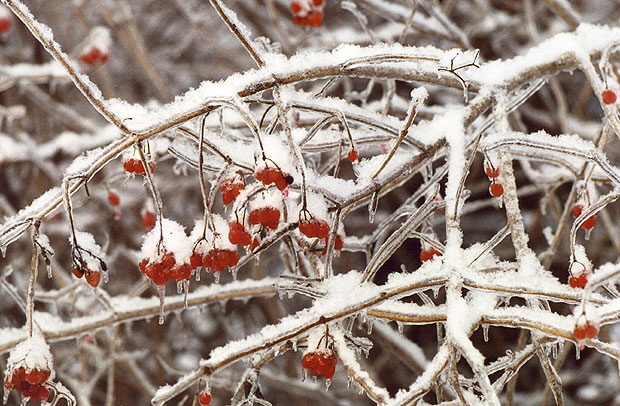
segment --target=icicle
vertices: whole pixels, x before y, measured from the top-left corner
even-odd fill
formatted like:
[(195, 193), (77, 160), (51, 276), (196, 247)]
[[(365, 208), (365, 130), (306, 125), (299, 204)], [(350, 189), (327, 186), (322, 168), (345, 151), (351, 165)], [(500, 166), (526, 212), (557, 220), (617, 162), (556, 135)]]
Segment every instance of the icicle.
[(485, 324), (483, 324), (482, 327), (483, 334), (483, 338), (485, 342), (488, 342), (488, 337), (489, 325)]
[(395, 322), (397, 323), (397, 327), (400, 335), (402, 336), (403, 334), (403, 323), (399, 321)]
[(439, 286), (435, 286), (437, 287), (433, 287), (432, 290), (434, 298), (435, 299), (439, 298), (438, 297), (439, 292), (440, 288)]
[(254, 256), (254, 262), (256, 267), (260, 266), (260, 253)]
[(361, 322), (365, 324), (367, 320), (367, 313), (365, 312), (363, 312), (359, 314)]
[(296, 340), (295, 340), (291, 342), (293, 350), (296, 352), (297, 350), (298, 341)]
[(214, 272), (214, 279), (215, 283), (218, 283), (219, 285), (220, 277), (220, 272)]
[(332, 380), (331, 379), (327, 379), (325, 380), (326, 388), (326, 392), (328, 391), (332, 383)]
[(6, 257), (6, 253), (7, 247), (5, 246), (1, 246), (0, 249), (3, 259), (4, 258)]
[(368, 335), (372, 334), (373, 326), (374, 323), (372, 319), (369, 319), (367, 323), (367, 333)]
[(278, 289), (278, 295), (280, 300), (283, 300), (285, 295), (285, 294), (284, 290), (280, 289)]
[(46, 263), (47, 275), (48, 279), (51, 279), (53, 275), (52, 274), (52, 269), (50, 264)]
[(160, 304), (160, 310), (159, 319), (158, 321), (160, 325), (164, 325), (164, 311), (165, 291), (165, 285), (157, 285), (157, 289), (159, 294)]
[(575, 345), (576, 353), (576, 360), (579, 360), (580, 358), (580, 347), (579, 345)]
[(586, 241), (589, 241), (592, 230), (592, 228), (590, 229), (585, 230), (585, 235), (584, 237)]
[(25, 397), (27, 398), (23, 398), (21, 402), (20, 401), (20, 406), (27, 406), (30, 399), (30, 398)]
[(551, 346), (552, 357), (553, 359), (557, 359), (558, 353), (558, 345), (555, 345), (555, 344)]
[(184, 296), (184, 309), (187, 309), (188, 307), (188, 297), (190, 281), (189, 279), (187, 280), (183, 280)]
[(307, 375), (308, 370), (304, 368), (302, 371), (302, 382), (306, 381)]
[(199, 267), (195, 269), (195, 280), (198, 282), (200, 282), (201, 272), (202, 267)]
[(231, 268), (231, 273), (234, 281), (238, 280), (237, 279), (237, 274), (238, 270), (236, 266)]
[(365, 357), (366, 358), (370, 357), (369, 356), (370, 347), (366, 346), (365, 346), (361, 348), (361, 350), (363, 353)]
[(373, 223), (378, 205), (379, 196), (377, 192), (374, 192), (371, 197), (371, 199), (368, 207), (369, 215), (369, 223)]
[(498, 204), (500, 209), (503, 208), (503, 201), (502, 196), (498, 197), (497, 198)]
[(347, 375), (347, 389), (350, 389), (351, 387), (352, 381), (353, 383), (353, 378), (349, 375)]
[(293, 298), (295, 293), (293, 292), (295, 291), (289, 290), (287, 293), (287, 295), (288, 299), (292, 299)]
[(183, 290), (183, 284), (182, 280), (177, 280), (176, 284), (177, 290), (177, 294), (181, 294)]
[(109, 274), (107, 270), (103, 271), (102, 272), (103, 277), (103, 281), (106, 285), (109, 281)]
[(4, 406), (7, 402), (10, 394), (10, 391), (5, 388), (4, 387), (3, 404)]

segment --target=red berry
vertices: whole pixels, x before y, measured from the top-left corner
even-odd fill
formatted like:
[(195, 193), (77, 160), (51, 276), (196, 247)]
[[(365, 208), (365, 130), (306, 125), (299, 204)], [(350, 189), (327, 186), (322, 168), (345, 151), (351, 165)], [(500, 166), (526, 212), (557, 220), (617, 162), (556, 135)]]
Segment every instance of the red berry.
[(8, 31), (12, 25), (12, 22), (10, 18), (1, 18), (0, 21), (0, 33), (2, 33)]
[(156, 217), (155, 213), (149, 212), (148, 211), (143, 214), (142, 218), (142, 222), (144, 226), (147, 230), (150, 230), (155, 225), (156, 221)]
[(581, 228), (585, 230), (591, 230), (596, 225), (597, 221), (597, 216), (598, 215), (594, 214), (582, 223)]
[(129, 173), (133, 173), (134, 164), (133, 159), (130, 159), (123, 162), (123, 167), (125, 171)]
[(212, 399), (212, 397), (210, 393), (206, 391), (203, 390), (199, 395), (199, 401), (200, 405), (205, 406), (210, 404)]
[(420, 254), (420, 259), (423, 263), (424, 262), (431, 260), (436, 256), (441, 255), (441, 254), (438, 250), (433, 247), (426, 247), (428, 248), (423, 249)]
[(164, 269), (168, 269), (172, 268), (175, 264), (175, 258), (173, 253), (169, 252), (167, 252), (163, 257), (161, 262), (162, 266)]
[(301, 5), (298, 3), (295, 2), (291, 3), (290, 7), (293, 14), (298, 14), (301, 10)]
[(45, 370), (34, 369), (25, 374), (25, 379), (29, 384), (34, 385), (42, 384), (48, 380), (51, 374), (51, 371)]
[(207, 253), (203, 258), (203, 266), (209, 271), (212, 265), (212, 257), (210, 253)]
[(112, 206), (116, 207), (120, 205), (120, 197), (114, 192), (109, 192), (108, 197), (108, 201)]
[(493, 182), (495, 183), (491, 183), (489, 190), (490, 194), (495, 197), (500, 197), (503, 195), (504, 189), (502, 185), (502, 184)]
[(302, 366), (304, 369), (308, 369), (313, 368), (316, 364), (315, 355), (317, 354), (314, 352), (308, 352), (303, 355), (302, 360)]
[(319, 6), (323, 5), (323, 0), (313, 0), (313, 5), (319, 7)]
[(84, 274), (84, 271), (80, 269), (80, 267), (76, 265), (73, 265), (71, 271), (77, 278), (81, 278)]
[(350, 162), (354, 162), (358, 159), (359, 155), (358, 151), (353, 149), (348, 152), (348, 159)]
[(260, 245), (260, 240), (256, 237), (254, 237), (251, 244), (250, 245), (250, 250), (252, 251)]
[(342, 250), (343, 246), (343, 237), (339, 235), (336, 235), (335, 241), (334, 244), (334, 249), (338, 251)]
[(93, 287), (97, 287), (100, 281), (101, 277), (101, 273), (98, 271), (94, 271), (87, 269), (84, 274), (86, 281), (89, 285)]
[(585, 330), (585, 334), (586, 338), (596, 338), (598, 334), (599, 328), (594, 325), (586, 325)]
[(575, 205), (572, 210), (572, 214), (574, 218), (576, 218), (580, 216), (582, 212), (583, 208), (583, 206), (581, 205)]
[(568, 280), (569, 286), (576, 288), (578, 287), (581, 288), (585, 287), (587, 283), (588, 279), (588, 275), (584, 272), (579, 275), (579, 276), (575, 277), (571, 275)]
[(606, 89), (608, 90), (604, 90), (601, 94), (603, 102), (608, 105), (613, 104), (617, 101), (617, 97), (616, 93), (612, 90)]
[(309, 25), (320, 27), (322, 24), (323, 16), (323, 12), (319, 11), (315, 11), (308, 16), (309, 18)]
[(195, 269), (201, 266), (202, 264), (202, 257), (200, 254), (194, 253), (193, 253), (190, 258), (190, 265), (192, 269)]
[(106, 53), (102, 53), (99, 59), (101, 63), (106, 63), (109, 59), (109, 54)]

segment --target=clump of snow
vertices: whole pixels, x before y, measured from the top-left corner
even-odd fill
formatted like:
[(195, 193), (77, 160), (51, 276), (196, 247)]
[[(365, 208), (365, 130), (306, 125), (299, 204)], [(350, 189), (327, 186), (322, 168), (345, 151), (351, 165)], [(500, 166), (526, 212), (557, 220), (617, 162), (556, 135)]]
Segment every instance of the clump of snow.
[(145, 237), (141, 249), (142, 258), (147, 259), (152, 263), (159, 262), (168, 251), (173, 254), (177, 264), (189, 263), (189, 260), (192, 253), (192, 244), (185, 232), (185, 228), (181, 224), (169, 219), (163, 218), (161, 224), (157, 222), (151, 231)]
[(10, 375), (12, 370), (22, 367), (28, 372), (34, 369), (51, 371), (50, 379), (54, 379), (53, 358), (49, 346), (41, 335), (35, 335), (19, 343), (15, 347), (11, 352), (7, 361), (7, 370), (5, 376)]

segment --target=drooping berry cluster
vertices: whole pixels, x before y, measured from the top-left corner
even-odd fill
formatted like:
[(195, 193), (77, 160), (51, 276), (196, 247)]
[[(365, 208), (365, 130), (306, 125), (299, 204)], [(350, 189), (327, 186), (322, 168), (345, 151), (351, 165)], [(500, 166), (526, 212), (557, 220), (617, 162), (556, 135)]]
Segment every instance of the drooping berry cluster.
[(324, 0), (296, 0), (291, 3), (290, 9), (293, 15), (293, 22), (295, 25), (312, 26), (319, 27), (322, 25), (323, 17)]
[(596, 308), (589, 304), (584, 307), (578, 306), (575, 310), (575, 322), (573, 332), (573, 336), (579, 345), (580, 349), (584, 349), (586, 340), (596, 338), (598, 334), (599, 330), (600, 317)]
[(77, 264), (73, 264), (71, 271), (75, 277), (80, 278), (83, 276), (88, 284), (93, 287), (97, 287), (99, 285), (101, 278), (101, 273), (99, 270), (95, 270), (87, 268), (84, 268)]
[(317, 376), (322, 375), (327, 379), (331, 379), (334, 375), (337, 362), (337, 359), (332, 349), (328, 348), (324, 349), (310, 351), (305, 353), (302, 358), (302, 368), (309, 370), (312, 376)]
[(165, 285), (168, 280), (173, 280), (177, 281), (190, 279), (192, 267), (187, 263), (178, 263), (173, 252), (166, 252), (159, 260), (150, 258), (143, 258), (139, 264), (139, 270), (157, 285)]
[(280, 191), (284, 191), (289, 185), (293, 183), (294, 179), (291, 175), (284, 172), (281, 169), (268, 166), (266, 166), (256, 171), (255, 176), (256, 179), (265, 185), (275, 184)]
[(231, 243), (236, 245), (247, 246), (252, 244), (252, 235), (246, 231), (244, 225), (236, 221), (232, 221), (229, 225), (230, 228), (228, 236)]
[(254, 209), (250, 211), (249, 218), (249, 223), (253, 225), (260, 225), (268, 229), (273, 230), (277, 229), (279, 225), (280, 217), (280, 210), (274, 207), (260, 207)]
[(568, 282), (571, 287), (580, 288), (585, 287), (588, 281), (589, 277), (592, 273), (592, 271), (582, 263), (577, 261), (571, 263), (569, 270), (569, 277)]
[(36, 335), (19, 343), (11, 352), (7, 361), (6, 368), (4, 375), (4, 384), (6, 391), (15, 390), (21, 393), (24, 397), (29, 399), (34, 402), (41, 400), (46, 400), (50, 394), (51, 381), (54, 377), (52, 356), (49, 347), (42, 337)]
[(499, 181), (499, 177), (500, 173), (499, 168), (492, 166), (489, 162), (485, 162), (485, 172), (491, 182), (489, 189), (489, 193), (494, 197), (498, 198), (502, 196), (504, 192), (503, 185)]
[(206, 268), (207, 272), (211, 270), (217, 273), (222, 272), (227, 267), (231, 268), (237, 265), (240, 258), (236, 244), (230, 241), (230, 235), (237, 236), (236, 232), (239, 231), (239, 226), (230, 227), (222, 217), (216, 214), (212, 216), (212, 221), (209, 227), (205, 228), (203, 222), (197, 222), (190, 236), (190, 240), (193, 241), (193, 249), (190, 261), (192, 268), (197, 268), (202, 265)]
[[(146, 170), (143, 163), (140, 159), (131, 158), (123, 161), (123, 166), (124, 170), (128, 173), (133, 173), (141, 175), (146, 176)], [(150, 161), (147, 164), (150, 172), (155, 174), (156, 166), (154, 161)]]
[(42, 385), (47, 382), (51, 375), (51, 371), (47, 370), (31, 369), (29, 370), (24, 367), (20, 367), (13, 370), (11, 374), (5, 376), (4, 385), (7, 390), (15, 390), (19, 392), (25, 397), (34, 402), (41, 400), (46, 400), (50, 394), (50, 390)]
[(300, 221), (299, 227), (299, 231), (303, 234), (309, 238), (314, 238), (325, 239), (329, 236), (330, 228), (326, 221), (318, 219), (315, 217), (311, 216), (308, 218), (306, 218)]

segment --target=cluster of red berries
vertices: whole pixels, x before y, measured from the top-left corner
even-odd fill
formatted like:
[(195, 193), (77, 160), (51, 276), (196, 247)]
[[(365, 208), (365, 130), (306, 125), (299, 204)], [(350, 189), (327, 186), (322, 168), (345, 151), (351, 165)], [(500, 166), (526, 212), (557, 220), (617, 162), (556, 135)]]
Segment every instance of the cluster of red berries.
[(577, 323), (574, 328), (573, 333), (574, 337), (578, 342), (582, 342), (588, 339), (596, 338), (599, 331), (599, 327), (594, 323), (592, 323), (586, 320), (585, 324)]
[(441, 254), (437, 249), (432, 246), (425, 246), (420, 253), (420, 257), (419, 255), (421, 261), (424, 262), (431, 260), (436, 256), (440, 256)]
[(36, 402), (40, 400), (46, 400), (50, 394), (50, 390), (42, 385), (51, 377), (51, 371), (35, 369), (27, 370), (23, 367), (20, 367), (13, 370), (11, 374), (6, 376), (4, 381), (4, 385), (7, 390), (12, 390), (14, 389), (19, 392), (25, 397), (29, 398), (31, 401)]
[(502, 196), (504, 191), (503, 185), (498, 181), (498, 179), (500, 172), (498, 168), (495, 168), (489, 165), (485, 165), (485, 172), (491, 181), (491, 185), (489, 187), (489, 193), (493, 196), (498, 198)]
[[(595, 213), (587, 219), (582, 223), (581, 228), (585, 230), (590, 230), (594, 228), (597, 223), (597, 213)], [(580, 216), (584, 208), (584, 206), (580, 204), (576, 204), (573, 208), (572, 210), (572, 214), (574, 218), (576, 218)]]
[(229, 232), (228, 236), (229, 240), (232, 244), (238, 245), (245, 246), (251, 245), (253, 241), (252, 237), (250, 233), (246, 231), (243, 225), (237, 221), (232, 221), (229, 225)]
[(273, 168), (268, 166), (263, 168), (256, 172), (255, 177), (256, 179), (265, 185), (275, 184), (280, 191), (284, 191), (289, 185), (293, 183), (294, 179), (291, 175), (284, 172), (278, 168)]
[(249, 223), (252, 225), (260, 225), (269, 229), (274, 230), (278, 228), (280, 216), (280, 212), (277, 208), (271, 207), (262, 207), (251, 210), (249, 216)]
[(324, 1), (322, 0), (297, 0), (292, 2), (290, 7), (293, 14), (293, 22), (295, 25), (312, 26), (318, 27), (322, 26)]
[(101, 277), (101, 272), (98, 270), (85, 269), (77, 264), (73, 264), (71, 271), (78, 279), (84, 277), (86, 281), (90, 286), (95, 287), (99, 285)]
[(337, 359), (332, 349), (327, 348), (322, 350), (316, 350), (305, 353), (302, 358), (302, 367), (309, 370), (313, 377), (314, 376), (322, 375), (327, 379), (331, 379), (334, 375), (337, 362)]
[(201, 391), (198, 397), (198, 401), (201, 406), (205, 406), (210, 404), (212, 399), (212, 397), (210, 393), (208, 391), (204, 390), (202, 391)]
[[(141, 160), (139, 159), (132, 158), (124, 161), (123, 166), (124, 170), (128, 173), (135, 173), (141, 175), (146, 176), (146, 170)], [(156, 166), (154, 162), (150, 161), (148, 164), (149, 169), (152, 174), (155, 173)]]
[(166, 252), (163, 256), (161, 260), (152, 262), (147, 258), (142, 259), (139, 265), (140, 271), (153, 281), (157, 285), (164, 285), (170, 279), (178, 281), (182, 280), (186, 280), (190, 279), (192, 267), (188, 264), (177, 264), (174, 254), (171, 252)]
[(234, 267), (239, 261), (240, 257), (237, 251), (232, 249), (214, 248), (204, 255), (197, 252), (193, 253), (190, 258), (190, 265), (193, 270), (203, 265), (209, 272), (212, 268), (214, 272), (221, 272), (227, 267)]
[(227, 179), (219, 186), (222, 196), (223, 204), (227, 205), (233, 202), (239, 195), (241, 191), (245, 188), (245, 184), (235, 179)]
[(101, 50), (98, 47), (92, 46), (83, 51), (79, 57), (80, 61), (86, 65), (92, 66), (98, 63), (102, 64), (107, 62), (109, 58), (109, 54)]
[(309, 220), (307, 219), (300, 221), (299, 227), (299, 231), (307, 237), (312, 238), (326, 239), (329, 234), (330, 228), (327, 222), (318, 219), (312, 216)]
[(568, 280), (569, 286), (576, 288), (581, 288), (585, 287), (591, 274), (591, 270), (587, 268), (584, 264), (578, 261), (571, 262), (569, 269), (569, 275), (570, 275)]
[(604, 103), (608, 105), (616, 103), (617, 99), (617, 97), (616, 93), (612, 90), (606, 89), (601, 94), (602, 99)]

